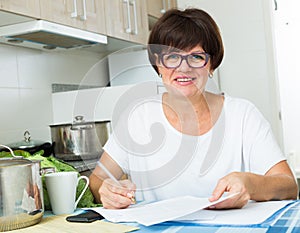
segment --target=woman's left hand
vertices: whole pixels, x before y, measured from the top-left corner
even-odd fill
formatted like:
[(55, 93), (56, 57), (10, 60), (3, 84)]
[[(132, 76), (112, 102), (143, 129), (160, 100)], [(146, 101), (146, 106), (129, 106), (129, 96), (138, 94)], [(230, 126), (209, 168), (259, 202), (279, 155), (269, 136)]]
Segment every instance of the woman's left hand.
[(212, 202), (218, 200), (224, 193), (225, 192), (229, 192), (229, 196), (230, 194), (239, 193), (233, 197), (223, 201), (215, 205), (210, 206), (208, 209), (224, 209), (241, 208), (247, 204), (250, 199), (250, 195), (249, 190), (251, 184), (250, 181), (248, 174), (243, 172), (232, 172), (218, 181), (217, 185), (214, 190), (211, 197), (208, 199)]

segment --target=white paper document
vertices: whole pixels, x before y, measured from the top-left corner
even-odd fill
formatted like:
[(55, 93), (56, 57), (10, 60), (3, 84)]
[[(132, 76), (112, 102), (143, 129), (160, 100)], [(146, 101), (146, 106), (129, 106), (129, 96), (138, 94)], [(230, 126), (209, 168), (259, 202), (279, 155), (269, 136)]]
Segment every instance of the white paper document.
[(93, 208), (93, 210), (97, 211), (107, 220), (113, 222), (137, 222), (143, 225), (148, 226), (168, 221), (178, 221), (191, 222), (201, 224), (224, 225), (250, 225), (263, 223), (267, 219), (273, 215), (274, 213), (292, 202), (293, 201), (279, 201), (257, 202), (251, 201), (241, 209), (219, 210), (206, 210), (205, 208), (223, 201), (232, 197), (238, 193), (230, 195), (221, 198), (217, 201), (211, 202), (206, 198), (202, 198), (190, 196), (183, 196), (165, 200), (143, 205), (131, 206), (125, 209), (121, 209), (115, 210), (102, 208)]
[[(137, 222), (143, 225), (147, 226), (163, 222), (168, 221), (174, 220), (178, 218), (192, 213), (223, 201), (236, 195), (237, 193), (220, 198), (218, 201), (212, 202), (209, 201), (208, 198), (202, 198), (190, 196), (183, 196), (165, 200), (143, 205), (137, 206), (132, 206), (126, 209), (113, 210), (109, 209), (99, 208), (95, 208), (94, 210), (100, 213), (107, 220), (113, 222)], [(210, 217), (207, 219), (211, 219), (211, 215)]]
[[(251, 201), (241, 209), (217, 210), (201, 210), (185, 216), (176, 219), (176, 221), (181, 221), (197, 223), (201, 224), (220, 225), (252, 225), (261, 224), (279, 210), (294, 201), (273, 201), (259, 202)], [(287, 209), (280, 213), (276, 218), (272, 219), (271, 223), (274, 223)], [(209, 215), (210, 219), (207, 219)]]

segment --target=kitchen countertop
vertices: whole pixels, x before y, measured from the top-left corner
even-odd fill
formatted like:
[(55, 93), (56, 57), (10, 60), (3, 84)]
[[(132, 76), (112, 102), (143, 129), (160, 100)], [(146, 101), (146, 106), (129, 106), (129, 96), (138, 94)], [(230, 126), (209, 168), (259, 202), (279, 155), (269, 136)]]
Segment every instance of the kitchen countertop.
[(125, 232), (129, 232), (139, 229), (136, 227), (120, 224), (116, 224), (104, 221), (97, 221), (90, 223), (74, 223), (68, 222), (64, 219), (69, 215), (60, 215), (56, 216), (51, 214), (46, 211), (44, 216), (40, 223), (25, 228), (14, 230), (8, 232), (15, 233), (15, 232), (22, 233), (49, 233), (53, 232), (58, 233), (72, 233), (70, 232), (78, 233), (76, 232), (85, 233), (93, 233), (93, 232), (97, 233), (101, 232), (110, 233)]

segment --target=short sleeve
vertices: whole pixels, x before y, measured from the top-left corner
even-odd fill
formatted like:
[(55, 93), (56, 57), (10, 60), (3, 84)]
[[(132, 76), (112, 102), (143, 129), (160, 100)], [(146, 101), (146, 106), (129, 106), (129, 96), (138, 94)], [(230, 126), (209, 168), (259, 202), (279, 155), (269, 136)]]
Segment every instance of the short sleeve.
[(106, 153), (118, 164), (125, 174), (128, 174), (128, 154), (119, 144), (114, 133), (111, 134), (113, 135), (111, 135), (106, 143), (103, 148)]
[(276, 164), (286, 159), (281, 150), (272, 132), (270, 125), (267, 121), (255, 106), (251, 105), (246, 114), (245, 119), (243, 131), (243, 156), (246, 161), (248, 161), (246, 168), (246, 172), (247, 171), (259, 174), (264, 174)]

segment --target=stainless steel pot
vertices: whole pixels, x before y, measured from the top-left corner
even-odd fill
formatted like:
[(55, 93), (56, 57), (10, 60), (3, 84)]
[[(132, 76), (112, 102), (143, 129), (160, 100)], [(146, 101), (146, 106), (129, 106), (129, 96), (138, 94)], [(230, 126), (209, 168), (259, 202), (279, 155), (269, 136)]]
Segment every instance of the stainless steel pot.
[(21, 141), (16, 142), (8, 144), (6, 145), (9, 147), (13, 150), (24, 150), (30, 153), (31, 154), (33, 154), (41, 150), (45, 151), (44, 152), (43, 156), (48, 156), (52, 154), (53, 154), (53, 146), (51, 143), (38, 140), (34, 140), (32, 139), (29, 131), (27, 129), (24, 133), (24, 139)]
[(102, 147), (106, 142), (109, 136), (110, 132), (110, 121), (90, 122), (85, 122), (83, 116), (76, 116), (74, 122), (70, 124), (50, 125), (51, 129), (51, 133), (52, 141), (54, 144), (54, 152), (56, 157), (65, 160), (92, 159), (99, 158), (102, 153)]
[(13, 149), (14, 148), (20, 149), (22, 150), (36, 147), (41, 145), (45, 143), (45, 142), (37, 140), (32, 140), (30, 133), (27, 129), (24, 133), (24, 140), (9, 144), (7, 144), (7, 146)]
[(33, 161), (25, 159), (21, 156), (14, 156), (13, 151), (6, 146), (0, 145), (0, 146), (10, 150), (13, 157), (11, 158), (1, 158), (0, 163), (0, 231), (7, 231), (22, 228), (33, 225), (41, 221), (44, 212), (43, 189), (40, 174), (40, 161)]

